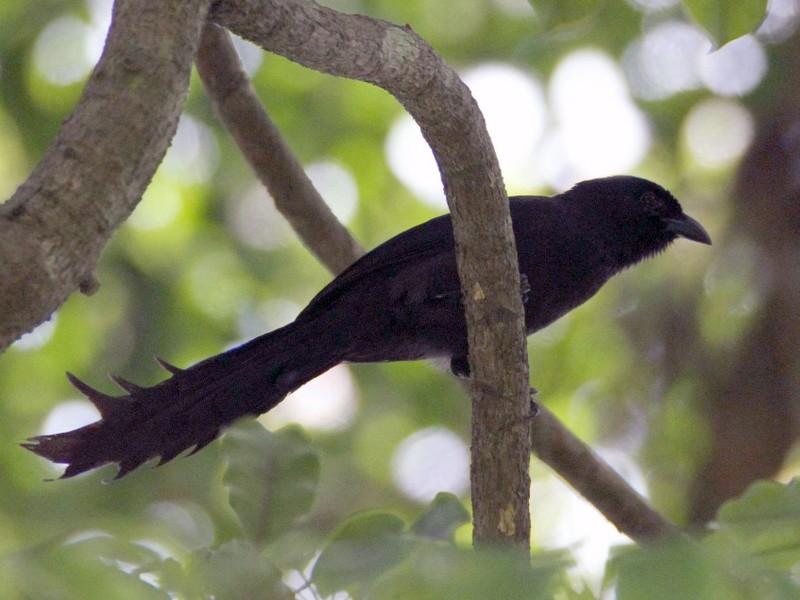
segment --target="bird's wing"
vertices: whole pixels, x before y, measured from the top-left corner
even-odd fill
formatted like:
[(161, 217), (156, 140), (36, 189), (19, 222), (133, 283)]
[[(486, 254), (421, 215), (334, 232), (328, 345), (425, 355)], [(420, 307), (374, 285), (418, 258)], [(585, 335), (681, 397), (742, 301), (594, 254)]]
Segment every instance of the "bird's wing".
[[(390, 279), (402, 278), (409, 273), (416, 273), (418, 277), (436, 270), (443, 280), (449, 280), (450, 270), (455, 275), (454, 243), (450, 215), (442, 215), (395, 236), (360, 258), (338, 276), (315, 296), (301, 314), (308, 316), (326, 308), (345, 291), (352, 289), (354, 283), (379, 271), (388, 274)], [(456, 275), (455, 284), (457, 292), (458, 281)], [(386, 294), (392, 293), (391, 289), (387, 289)]]
[[(352, 291), (359, 280), (365, 281), (378, 271), (386, 277), (374, 280), (387, 287), (383, 291), (387, 296), (402, 299), (402, 303), (409, 304), (443, 300), (447, 304), (460, 300), (460, 286), (456, 268), (453, 233), (450, 215), (446, 214), (419, 225), (395, 236), (366, 254), (345, 270), (315, 296), (300, 316), (310, 316), (328, 307), (346, 291)], [(551, 199), (532, 196), (520, 196), (509, 199), (513, 221), (526, 220), (542, 211), (543, 205), (551, 205)], [(524, 227), (534, 232), (544, 225), (533, 220)], [(515, 223), (515, 231), (523, 224)]]

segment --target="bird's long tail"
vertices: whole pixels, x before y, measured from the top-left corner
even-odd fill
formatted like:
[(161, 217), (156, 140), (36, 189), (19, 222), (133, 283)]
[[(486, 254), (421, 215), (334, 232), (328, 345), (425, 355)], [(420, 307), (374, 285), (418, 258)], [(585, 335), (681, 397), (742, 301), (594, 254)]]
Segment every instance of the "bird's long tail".
[(224, 427), (243, 416), (261, 414), (276, 406), (288, 393), (342, 361), (340, 344), (325, 343), (330, 329), (317, 319), (297, 321), (228, 351), (205, 360), (186, 369), (180, 369), (159, 361), (173, 375), (153, 387), (140, 387), (119, 377), (113, 379), (128, 393), (117, 397), (102, 394), (68, 373), (69, 380), (94, 403), (101, 415), (101, 420), (73, 431), (31, 438), (24, 446), (35, 453), (54, 462), (68, 465), (62, 477), (70, 477), (109, 463), (119, 463), (118, 479), (149, 459), (159, 456), (161, 465), (191, 447), (195, 452), (213, 441)]

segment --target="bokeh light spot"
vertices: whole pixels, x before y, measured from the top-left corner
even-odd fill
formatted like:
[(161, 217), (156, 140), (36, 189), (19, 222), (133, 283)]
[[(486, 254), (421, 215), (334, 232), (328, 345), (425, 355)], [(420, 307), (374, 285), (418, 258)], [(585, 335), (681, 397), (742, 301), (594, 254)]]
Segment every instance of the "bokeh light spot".
[(87, 400), (80, 400), (76, 399), (62, 402), (58, 404), (49, 412), (44, 421), (41, 428), (40, 435), (47, 435), (76, 429), (93, 422), (99, 419), (99, 413), (92, 403)]
[(274, 201), (265, 188), (260, 183), (252, 186), (246, 193), (231, 200), (227, 207), (226, 214), (226, 219), (230, 227), (239, 241), (255, 249), (268, 250), (280, 247), (288, 243), (292, 238), (292, 231), (291, 227), (275, 206)]
[(437, 208), (445, 208), (446, 204), (439, 172), (434, 157), (430, 148), (423, 138), (418, 126), (409, 115), (403, 114), (392, 126), (387, 137), (385, 147), (388, 163), (395, 176), (421, 200)]
[(59, 86), (66, 86), (77, 82), (86, 77), (95, 64), (87, 49), (86, 40), (90, 37), (92, 30), (88, 24), (74, 16), (64, 16), (50, 22), (40, 34), (34, 47), (33, 58), (35, 68), (46, 81)]
[[(529, 189), (537, 185), (540, 179), (536, 171), (534, 159), (535, 150), (543, 133), (546, 116), (546, 106), (542, 86), (533, 76), (510, 65), (499, 63), (486, 63), (467, 70), (463, 73), (463, 80), (470, 88), (483, 113), (506, 182), (511, 189)], [(386, 145), (387, 160), (394, 174), (422, 200), (436, 207), (446, 207), (440, 175), (431, 151), (411, 117), (404, 115), (396, 121), (387, 138)]]
[(357, 184), (351, 173), (344, 167), (338, 163), (331, 161), (321, 161), (307, 166), (305, 170), (309, 178), (329, 206), (336, 217), (345, 224), (349, 223), (356, 211), (359, 198)]
[(205, 183), (213, 176), (219, 159), (219, 152), (216, 139), (211, 129), (200, 121), (184, 113), (180, 118), (176, 132), (172, 140), (171, 145), (164, 158), (161, 168), (165, 173), (182, 183), (189, 184)]
[[(546, 474), (536, 477), (531, 488), (531, 505), (536, 507), (537, 518), (532, 540), (536, 546), (545, 549), (572, 548), (576, 561), (568, 573), (575, 581), (590, 585), (597, 594), (601, 586), (607, 561), (612, 548), (628, 541), (627, 537), (621, 533), (593, 506), (549, 470)], [(646, 481), (639, 467), (623, 452), (615, 449), (597, 447), (596, 451), (641, 494), (647, 498)]]
[(237, 325), (240, 337), (247, 340), (251, 339), (267, 331), (271, 331), (287, 324), (295, 319), (303, 307), (287, 298), (272, 298), (256, 307), (243, 307), (237, 319)]
[(337, 365), (299, 388), (268, 413), (264, 418), (272, 429), (290, 423), (297, 423), (306, 428), (322, 431), (335, 431), (344, 429), (352, 422), (358, 406), (356, 389), (349, 368), (345, 365)]
[(541, 180), (535, 169), (535, 151), (543, 134), (547, 115), (545, 95), (542, 84), (530, 74), (504, 63), (490, 63), (477, 66), (464, 72), (463, 79), (471, 90), (485, 118), (488, 130), (496, 150), (506, 184), (509, 188), (526, 190), (541, 184)]
[(535, 13), (530, 2), (526, 0), (492, 0), (493, 5), (507, 16), (513, 18), (534, 18)]
[(87, 6), (90, 18), (90, 30), (87, 37), (84, 42), (86, 50), (87, 59), (93, 66), (100, 59), (111, 22), (112, 9), (114, 4), (113, 0), (87, 0)]
[(566, 189), (578, 181), (594, 177), (627, 172), (639, 164), (649, 150), (650, 142), (649, 126), (644, 116), (631, 100), (622, 73), (614, 62), (604, 54), (593, 50), (579, 50), (565, 57), (555, 69), (550, 84), (551, 107), (555, 122), (555, 126), (544, 146), (542, 153), (545, 175), (549, 183), (556, 189)]
[(423, 503), (431, 502), (438, 492), (444, 491), (459, 495), (465, 494), (469, 485), (469, 452), (465, 443), (453, 432), (442, 427), (432, 427), (418, 431), (404, 439), (396, 448), (391, 467), (393, 479), (398, 488), (408, 497)]
[(683, 129), (683, 136), (691, 156), (700, 166), (710, 169), (720, 169), (730, 166), (741, 157), (749, 145), (754, 134), (753, 118), (747, 110), (737, 102), (715, 98), (702, 101), (693, 106), (686, 118)]
[(698, 88), (701, 84), (699, 69), (701, 57), (708, 53), (713, 45), (702, 30), (695, 26), (681, 21), (668, 21), (659, 24), (645, 33), (642, 39), (636, 41), (628, 48), (623, 59), (623, 64), (634, 95), (647, 100), (655, 100), (664, 99), (676, 93)]
[(759, 41), (752, 35), (746, 35), (730, 42), (715, 52), (702, 56), (700, 63), (700, 76), (705, 85), (714, 93), (725, 96), (742, 96), (752, 91), (761, 81), (767, 72), (767, 59), (765, 50)]
[(149, 231), (168, 226), (178, 217), (182, 208), (182, 196), (176, 187), (165, 182), (163, 178), (156, 176), (151, 182), (138, 205), (127, 221), (126, 225), (140, 231)]
[(672, 7), (679, 3), (680, 0), (627, 0), (630, 5), (644, 12), (654, 12), (667, 9)]
[(193, 306), (204, 314), (213, 319), (225, 319), (238, 315), (243, 298), (247, 297), (249, 282), (249, 277), (239, 257), (228, 250), (218, 249), (197, 255), (185, 275), (186, 291)]
[(234, 34), (230, 34), (234, 46), (244, 69), (247, 74), (252, 77), (256, 73), (263, 63), (264, 51), (257, 45)]
[(42, 323), (28, 333), (25, 334), (13, 343), (12, 347), (18, 350), (25, 351), (30, 351), (38, 349), (44, 346), (52, 337), (55, 331), (56, 327), (57, 314), (54, 314), (49, 320)]

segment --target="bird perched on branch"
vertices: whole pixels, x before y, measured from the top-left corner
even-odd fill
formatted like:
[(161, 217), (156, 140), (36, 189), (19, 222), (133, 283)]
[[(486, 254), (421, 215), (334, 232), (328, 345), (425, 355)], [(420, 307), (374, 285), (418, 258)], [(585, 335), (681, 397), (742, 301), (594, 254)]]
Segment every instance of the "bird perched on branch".
[[(455, 374), (469, 376), (466, 322), (456, 263), (450, 217), (446, 214), (403, 232), (360, 258), (317, 294), (292, 323), (183, 370), (161, 362), (172, 376), (152, 387), (141, 387), (116, 376), (115, 380), (127, 394), (116, 397), (100, 393), (68, 373), (69, 380), (94, 403), (101, 415), (100, 420), (70, 432), (32, 437), (24, 447), (52, 461), (68, 465), (62, 477), (70, 477), (108, 463), (119, 463), (118, 479), (156, 455), (165, 463), (191, 447), (195, 452), (214, 440), (226, 426), (243, 416), (266, 413), (296, 388), (341, 362), (378, 362), (447, 357)], [(667, 248), (678, 237), (710, 245), (710, 236), (697, 221), (684, 214), (677, 200), (661, 186), (637, 177), (619, 176), (581, 182), (567, 192), (551, 197), (526, 196), (510, 198), (510, 206), (521, 274), (526, 285), (523, 296), (528, 335), (544, 327), (593, 296), (611, 276)]]

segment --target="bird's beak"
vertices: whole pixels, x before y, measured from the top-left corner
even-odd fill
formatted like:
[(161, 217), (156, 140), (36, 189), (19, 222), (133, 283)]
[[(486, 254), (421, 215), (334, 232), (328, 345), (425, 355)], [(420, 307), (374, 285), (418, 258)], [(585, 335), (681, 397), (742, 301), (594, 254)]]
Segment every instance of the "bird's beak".
[(700, 223), (688, 215), (683, 215), (679, 218), (675, 219), (663, 219), (667, 230), (676, 234), (681, 237), (701, 243), (711, 245), (712, 241), (708, 233)]

